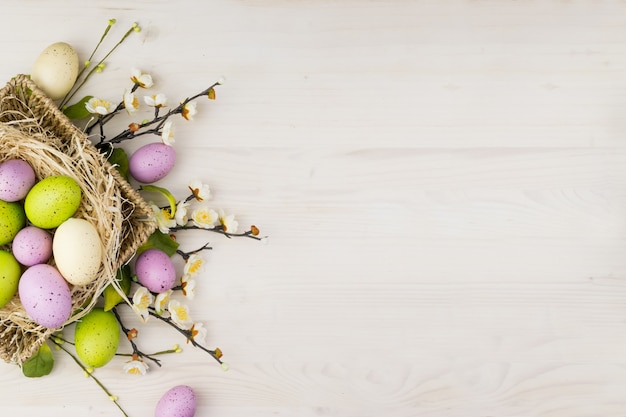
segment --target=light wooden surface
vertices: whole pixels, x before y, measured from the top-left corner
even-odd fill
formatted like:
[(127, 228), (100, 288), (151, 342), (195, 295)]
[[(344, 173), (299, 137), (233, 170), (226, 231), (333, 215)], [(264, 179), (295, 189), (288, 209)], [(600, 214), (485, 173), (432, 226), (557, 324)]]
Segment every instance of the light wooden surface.
[[(188, 180), (198, 177), (212, 185), (215, 206), (236, 212), (242, 225), (254, 223), (272, 237), (269, 245), (190, 233), (180, 239), (188, 250), (210, 240), (214, 248), (190, 310), (209, 329), (211, 345), (221, 347), (231, 368), (227, 373), (172, 332), (155, 323), (141, 329), (141, 344), (159, 349), (180, 342), (185, 353), (165, 358), (165, 366), (139, 379), (122, 374), (122, 358), (96, 372), (133, 417), (150, 416), (160, 395), (173, 384), (191, 384), (199, 394), (199, 417), (335, 416), (340, 417), (611, 417), (626, 414), (626, 3), (615, 1), (221, 0), (213, 1), (30, 1), (2, 4), (0, 80), (27, 71), (46, 45), (64, 39), (86, 57), (109, 17), (118, 19), (111, 42), (135, 19), (144, 29), (113, 54), (105, 71), (91, 81), (86, 90), (116, 100), (127, 83), (131, 65), (154, 74), (158, 89), (174, 100), (198, 92), (223, 75), (227, 80), (215, 102), (201, 102), (195, 122), (177, 124), (178, 166), (159, 184), (183, 193)], [(52, 376), (26, 381), (15, 366), (0, 365), (0, 392), (2, 416), (120, 416), (105, 394), (60, 352)]]

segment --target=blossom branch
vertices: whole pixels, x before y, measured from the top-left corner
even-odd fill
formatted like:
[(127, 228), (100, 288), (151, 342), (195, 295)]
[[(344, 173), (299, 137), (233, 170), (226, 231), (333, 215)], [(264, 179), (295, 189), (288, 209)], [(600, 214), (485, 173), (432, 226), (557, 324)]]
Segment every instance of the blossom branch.
[(98, 378), (94, 376), (92, 372), (86, 366), (81, 363), (79, 359), (54, 338), (49, 339), (59, 348), (69, 355), (80, 368), (84, 371), (86, 375), (93, 379), (114, 403), (123, 414), (126, 417), (130, 417), (121, 406), (118, 401), (118, 397), (112, 394)]

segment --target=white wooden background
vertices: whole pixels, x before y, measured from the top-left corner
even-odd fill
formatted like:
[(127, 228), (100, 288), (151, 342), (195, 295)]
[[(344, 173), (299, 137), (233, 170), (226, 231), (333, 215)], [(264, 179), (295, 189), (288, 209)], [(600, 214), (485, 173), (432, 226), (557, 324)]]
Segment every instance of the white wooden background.
[[(173, 100), (198, 92), (223, 75), (227, 80), (215, 102), (201, 101), (196, 121), (177, 124), (178, 167), (159, 184), (183, 194), (187, 181), (197, 176), (212, 185), (215, 206), (236, 212), (242, 225), (254, 223), (271, 236), (269, 245), (191, 233), (179, 238), (187, 250), (210, 240), (214, 247), (190, 310), (209, 328), (211, 346), (221, 346), (232, 369), (225, 373), (209, 358), (157, 323), (141, 328), (141, 346), (158, 349), (180, 342), (185, 353), (164, 358), (165, 366), (140, 379), (122, 374), (122, 357), (96, 372), (133, 417), (150, 416), (161, 393), (181, 382), (193, 386), (199, 394), (199, 417), (293, 416), (386, 417), (614, 417), (626, 415), (626, 7), (625, 1), (301, 0), (127, 1), (123, 0), (63, 1), (30, 0), (2, 3), (0, 79), (28, 71), (42, 48), (55, 41), (68, 41), (85, 59), (110, 17), (119, 20), (106, 44), (110, 46), (135, 19), (143, 27), (110, 58), (106, 71), (91, 80), (85, 92), (118, 100), (133, 65), (153, 74), (157, 87)], [(53, 375), (37, 380), (25, 380), (16, 366), (0, 365), (0, 405), (3, 416), (116, 416), (120, 413), (95, 384), (60, 351)]]

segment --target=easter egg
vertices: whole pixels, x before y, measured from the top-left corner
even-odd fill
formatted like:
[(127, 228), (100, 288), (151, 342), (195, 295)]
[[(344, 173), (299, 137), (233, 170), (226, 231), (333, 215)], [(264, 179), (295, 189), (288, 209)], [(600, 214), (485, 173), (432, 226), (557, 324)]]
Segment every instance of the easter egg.
[(176, 279), (176, 272), (171, 258), (164, 252), (159, 249), (153, 248), (143, 252), (137, 257), (135, 265), (135, 273), (139, 282), (145, 287), (152, 292), (161, 293), (170, 289), (173, 287)]
[(0, 250), (0, 308), (4, 307), (13, 297), (18, 290), (18, 284), (21, 273), (21, 269), (19, 264), (13, 255), (9, 252)]
[(132, 177), (138, 181), (144, 183), (152, 183), (165, 177), (173, 169), (176, 159), (176, 154), (174, 148), (161, 142), (155, 142), (143, 146), (136, 150), (131, 156), (129, 160), (129, 171)]
[(7, 202), (3, 200), (0, 200), (0, 246), (11, 242), (13, 239), (25, 224), (26, 218), (22, 205), (17, 202)]
[(113, 312), (106, 312), (101, 308), (97, 307), (88, 313), (76, 324), (75, 331), (75, 349), (78, 356), (85, 365), (96, 368), (104, 366), (114, 357), (119, 345), (120, 335), (120, 326)]
[(30, 267), (23, 273), (19, 281), (18, 289), (20, 300), (25, 310), (32, 319), (39, 325), (49, 328), (57, 328), (62, 326), (70, 316), (72, 308), (72, 300), (69, 286), (55, 267), (47, 264), (39, 264)]
[(35, 173), (31, 166), (25, 161), (18, 159), (11, 159), (0, 164), (0, 199), (9, 202), (14, 202), (23, 199), (36, 181)]
[(156, 406), (155, 413), (155, 417), (193, 417), (195, 414), (197, 406), (197, 399), (194, 390), (190, 387), (186, 385), (179, 385), (170, 389), (161, 397)]
[(19, 231), (13, 240), (11, 248), (14, 256), (22, 265), (29, 266), (47, 262), (52, 255), (52, 235), (47, 231), (34, 226), (28, 226)]
[(63, 98), (73, 87), (77, 79), (79, 67), (79, 60), (76, 51), (68, 44), (64, 42), (57, 42), (45, 48), (37, 58), (31, 70), (31, 78), (51, 99), (56, 100)]
[(28, 193), (24, 202), (24, 207), (27, 218), (35, 226), (45, 229), (51, 229), (57, 227), (74, 214), (80, 205), (82, 193), (79, 185), (73, 178), (66, 176), (59, 175), (46, 177), (34, 185)]
[(77, 218), (70, 218), (65, 221), (56, 229), (53, 240), (52, 247), (55, 263), (61, 274), (70, 284), (77, 285), (85, 285), (91, 282), (96, 278), (102, 262), (102, 244), (97, 229), (91, 223), (86, 220)]

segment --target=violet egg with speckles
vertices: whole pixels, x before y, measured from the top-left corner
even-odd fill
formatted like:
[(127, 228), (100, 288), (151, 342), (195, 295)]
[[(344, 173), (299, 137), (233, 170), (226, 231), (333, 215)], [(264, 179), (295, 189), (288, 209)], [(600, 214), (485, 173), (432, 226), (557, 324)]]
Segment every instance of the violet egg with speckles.
[(155, 417), (193, 417), (195, 414), (197, 406), (197, 399), (194, 390), (190, 387), (186, 385), (178, 385), (167, 391), (161, 398), (157, 404), (155, 411)]
[(176, 279), (176, 273), (175, 268), (171, 259), (166, 253), (158, 249), (153, 248), (144, 251), (138, 256), (135, 265), (135, 271), (138, 281), (150, 291), (156, 293), (161, 293), (170, 289), (173, 287)]
[(160, 142), (156, 142), (145, 145), (136, 150), (131, 156), (129, 160), (129, 171), (132, 177), (138, 181), (144, 183), (153, 183), (165, 177), (173, 169), (176, 159), (176, 154), (173, 147)]
[(35, 226), (27, 226), (19, 231), (12, 241), (12, 249), (13, 254), (19, 263), (25, 266), (32, 266), (37, 264), (46, 263), (52, 255), (52, 236), (50, 232)]
[(20, 159), (10, 159), (0, 164), (0, 199), (9, 202), (15, 202), (24, 198), (36, 182), (36, 178), (35, 173), (31, 166), (25, 161)]
[(22, 275), (19, 282), (18, 291), (21, 303), (29, 316), (39, 325), (49, 328), (58, 328), (62, 326), (70, 316), (72, 308), (72, 300), (69, 286), (55, 267), (47, 264), (38, 264), (27, 269)]

